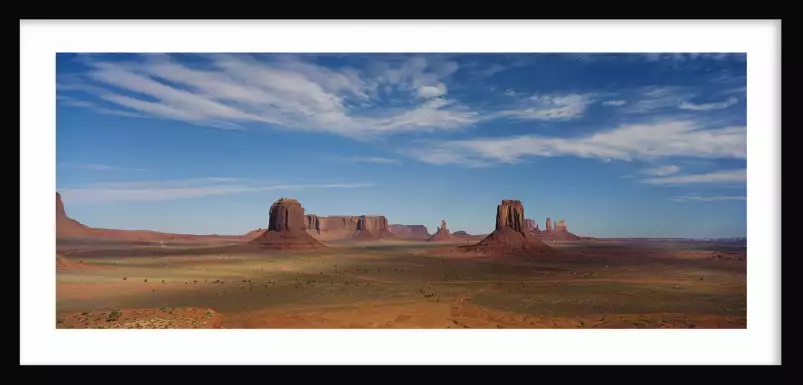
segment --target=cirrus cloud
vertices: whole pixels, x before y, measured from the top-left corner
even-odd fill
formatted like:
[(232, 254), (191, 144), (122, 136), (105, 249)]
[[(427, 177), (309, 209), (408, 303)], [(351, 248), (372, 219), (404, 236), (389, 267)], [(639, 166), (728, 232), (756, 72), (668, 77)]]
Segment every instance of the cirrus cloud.
[(549, 157), (568, 156), (606, 160), (618, 160), (629, 161), (637, 159), (650, 159), (674, 157), (709, 158), (725, 158), (746, 159), (746, 127), (734, 126), (711, 129), (706, 129), (692, 121), (667, 121), (665, 122), (621, 125), (615, 128), (577, 137), (553, 137), (537, 135), (525, 135), (497, 138), (479, 138), (439, 142), (429, 147), (408, 151), (409, 154), (427, 163), (443, 164), (510, 163), (517, 163), (527, 157)]

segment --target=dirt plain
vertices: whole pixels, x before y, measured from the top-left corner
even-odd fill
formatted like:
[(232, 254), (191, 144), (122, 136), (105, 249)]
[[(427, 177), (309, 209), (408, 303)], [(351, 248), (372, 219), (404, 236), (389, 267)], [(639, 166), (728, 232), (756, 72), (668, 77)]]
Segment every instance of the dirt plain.
[[(209, 248), (170, 243), (128, 242), (101, 243), (83, 242), (57, 242), (57, 328), (213, 328), (232, 329), (255, 328), (438, 328), (746, 328), (746, 247), (716, 244), (626, 240), (614, 242), (584, 241), (551, 243), (558, 252), (551, 255), (507, 255), (438, 253), (445, 244), (421, 241), (388, 240), (372, 242), (323, 242), (328, 247), (317, 251), (228, 253), (210, 243)], [(456, 240), (459, 245), (473, 244), (476, 240)]]

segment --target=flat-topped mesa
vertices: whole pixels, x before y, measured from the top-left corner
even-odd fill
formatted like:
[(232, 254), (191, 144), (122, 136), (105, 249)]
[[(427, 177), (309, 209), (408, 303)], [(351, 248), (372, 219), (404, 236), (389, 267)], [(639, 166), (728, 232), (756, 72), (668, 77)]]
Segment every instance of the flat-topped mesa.
[(404, 238), (417, 239), (424, 239), (429, 238), (430, 235), (426, 226), (422, 225), (412, 225), (390, 224), (389, 227), (390, 232), (397, 236)]
[(357, 231), (354, 237), (355, 239), (364, 240), (386, 239), (395, 238), (395, 236), (388, 228), (388, 219), (384, 216), (368, 216), (364, 215), (359, 217), (357, 224)]
[(395, 236), (389, 229), (388, 221), (386, 217), (373, 215), (345, 216), (337, 215), (325, 217), (312, 214), (308, 214), (305, 218), (305, 231), (317, 239), (322, 240), (331, 240), (348, 239), (356, 237), (366, 240), (373, 239), (394, 238)]
[(502, 200), (501, 204), (497, 207), (496, 225), (495, 229), (500, 230), (503, 228), (510, 228), (517, 232), (521, 232), (525, 230), (524, 219), (524, 211), (523, 206), (520, 200)]
[(565, 219), (563, 219), (558, 221), (557, 220), (555, 227), (555, 232), (568, 232), (568, 231)]
[(546, 227), (545, 231), (548, 232), (552, 232), (553, 230), (552, 225), (552, 221), (550, 217), (547, 217), (546, 220)]
[(386, 217), (382, 216), (369, 216), (363, 215), (358, 218), (357, 224), (357, 231), (382, 231), (388, 229), (388, 222)]
[(304, 215), (304, 210), (299, 201), (292, 198), (281, 198), (272, 204), (269, 213), (269, 225), (268, 230), (278, 232), (292, 232), (305, 231), (307, 227)]

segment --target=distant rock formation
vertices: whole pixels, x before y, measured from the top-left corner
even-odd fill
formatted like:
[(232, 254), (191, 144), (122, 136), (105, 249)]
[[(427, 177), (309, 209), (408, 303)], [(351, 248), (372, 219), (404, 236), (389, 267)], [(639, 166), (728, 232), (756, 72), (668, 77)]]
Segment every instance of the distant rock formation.
[(465, 231), (457, 231), (451, 234), (451, 235), (455, 237), (469, 237), (473, 236)]
[(537, 231), (532, 233), (540, 239), (548, 241), (573, 241), (580, 240), (582, 238), (568, 231), (566, 220), (562, 219), (554, 222), (554, 228), (552, 225), (551, 219), (547, 218), (547, 231)]
[(307, 224), (305, 220), (304, 209), (298, 200), (291, 198), (281, 198), (271, 205), (269, 213), (269, 223), (268, 230), (248, 243), (257, 246), (261, 249), (282, 250), (297, 250), (316, 249), (323, 248), (323, 245), (306, 232)]
[(366, 216), (364, 215), (359, 217), (357, 224), (357, 232), (354, 236), (354, 239), (361, 240), (368, 240), (391, 239), (395, 238), (395, 236), (388, 228), (388, 222), (386, 216)]
[(388, 229), (395, 235), (401, 238), (414, 239), (428, 239), (430, 235), (426, 226), (422, 225), (411, 225), (391, 224)]
[(97, 242), (166, 242), (186, 244), (238, 243), (249, 240), (261, 234), (264, 230), (250, 232), (244, 235), (217, 235), (213, 234), (207, 235), (179, 234), (165, 233), (147, 230), (121, 230), (89, 227), (68, 216), (60, 193), (56, 192), (56, 242), (77, 240)]
[(547, 232), (551, 232), (553, 231), (552, 222), (551, 218), (547, 216), (545, 226), (546, 226), (545, 231)]
[(520, 200), (503, 200), (497, 208), (496, 225), (495, 231), (490, 234), (476, 245), (474, 248), (484, 251), (501, 253), (516, 252), (549, 252), (553, 250), (552, 248), (530, 234), (526, 229), (524, 225), (524, 209)]
[(528, 218), (529, 219), (525, 219), (525, 227), (527, 231), (538, 231), (538, 225), (536, 221)]
[(428, 241), (448, 241), (452, 239), (452, 237), (446, 225), (446, 221), (442, 219), (442, 226), (438, 227), (437, 231), (433, 236), (428, 239)]
[(310, 214), (305, 216), (306, 231), (317, 239), (322, 240), (356, 239), (363, 240), (391, 239), (397, 237), (389, 229), (387, 218), (383, 216), (370, 216), (366, 215), (358, 216), (338, 216), (320, 217), (314, 214)]

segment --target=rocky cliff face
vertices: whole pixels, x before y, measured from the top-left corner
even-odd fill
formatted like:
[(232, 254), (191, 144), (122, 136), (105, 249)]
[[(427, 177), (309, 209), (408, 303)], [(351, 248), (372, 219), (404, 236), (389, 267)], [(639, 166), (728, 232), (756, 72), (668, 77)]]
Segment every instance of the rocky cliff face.
[(313, 214), (309, 214), (311, 215), (305, 215), (305, 220), (307, 224), (307, 230), (310, 231), (320, 232), (320, 221), (318, 216)]
[(524, 210), (521, 201), (517, 200), (503, 200), (497, 208), (496, 225), (495, 229), (500, 230), (504, 228), (510, 228), (519, 233), (525, 229), (524, 222)]
[(535, 220), (527, 218), (526, 220), (525, 218), (525, 226), (526, 230), (531, 231), (535, 231), (538, 229), (538, 225)]
[(322, 240), (328, 240), (345, 239), (357, 237), (360, 239), (384, 239), (396, 237), (390, 230), (387, 218), (383, 216), (338, 216), (320, 217), (314, 214), (306, 215), (306, 230), (315, 237)]
[(294, 232), (305, 231), (307, 227), (304, 214), (304, 210), (299, 201), (291, 198), (281, 198), (272, 204), (269, 213), (269, 224), (268, 231), (283, 232)]
[(430, 237), (427, 227), (423, 225), (409, 225), (391, 224), (389, 226), (389, 230), (398, 237), (412, 239), (426, 239)]

